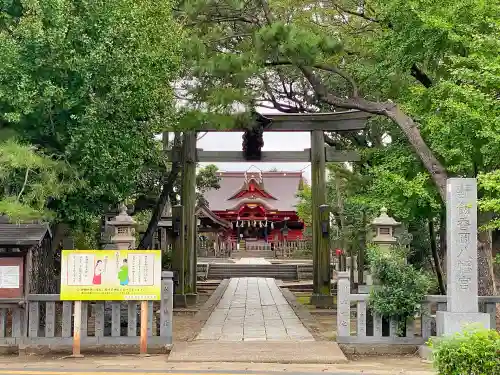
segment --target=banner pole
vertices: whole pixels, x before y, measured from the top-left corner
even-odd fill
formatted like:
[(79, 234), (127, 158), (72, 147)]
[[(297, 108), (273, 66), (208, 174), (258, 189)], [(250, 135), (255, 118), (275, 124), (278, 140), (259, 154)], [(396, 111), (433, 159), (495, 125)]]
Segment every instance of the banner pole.
[(73, 352), (72, 357), (79, 358), (84, 357), (81, 353), (81, 334), (82, 312), (82, 301), (76, 300), (74, 303), (74, 323), (73, 346)]
[(141, 301), (141, 305), (140, 326), (140, 354), (144, 356), (148, 356), (147, 352), (148, 326), (148, 301)]

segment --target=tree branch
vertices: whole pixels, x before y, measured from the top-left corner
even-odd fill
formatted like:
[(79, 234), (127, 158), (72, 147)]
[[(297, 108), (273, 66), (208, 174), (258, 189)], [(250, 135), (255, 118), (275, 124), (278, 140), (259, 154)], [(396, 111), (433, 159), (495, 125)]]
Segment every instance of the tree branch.
[(426, 88), (430, 88), (433, 84), (433, 83), (429, 76), (425, 74), (422, 70), (420, 70), (416, 64), (415, 62), (411, 67), (410, 70), (410, 74)]
[(336, 74), (343, 78), (351, 85), (353, 92), (353, 97), (358, 97), (359, 95), (358, 89), (356, 84), (352, 77), (342, 70), (334, 66), (322, 63), (318, 63), (312, 66), (314, 67), (314, 68), (331, 72)]
[(258, 24), (258, 20), (250, 17), (242, 16), (244, 15), (238, 16), (217, 17), (209, 18), (213, 15), (203, 15), (207, 17), (207, 18), (203, 20), (197, 20), (186, 24), (186, 27), (200, 26), (198, 25), (202, 24), (222, 23), (231, 22), (235, 22), (237, 21), (249, 24)]
[(343, 8), (339, 5), (337, 4), (333, 4), (333, 5), (338, 11), (352, 15), (362, 18), (368, 21), (376, 23), (380, 23), (381, 22), (377, 19), (372, 17), (367, 16), (364, 12), (351, 11)]
[(295, 113), (299, 112), (297, 108), (293, 108), (290, 106), (284, 105), (278, 102), (275, 96), (267, 78), (266, 76), (260, 75), (260, 77), (264, 86), (264, 88), (269, 97), (269, 101), (273, 104), (274, 108), (284, 113)]
[[(312, 66), (313, 68), (334, 73), (338, 75), (344, 79), (351, 85), (353, 93), (352, 97), (359, 97), (359, 93), (358, 88), (353, 78), (351, 77), (345, 72), (337, 67), (324, 63), (317, 63)], [(289, 61), (273, 61), (263, 64), (266, 66), (275, 66), (292, 65), (296, 65)]]
[(318, 77), (314, 73), (311, 67), (303, 66), (299, 66), (299, 68), (310, 83), (320, 100), (335, 107), (347, 109), (355, 109), (369, 113), (380, 115), (392, 119), (400, 128), (434, 181), (443, 202), (446, 202), (446, 188), (447, 172), (443, 165), (434, 155), (423, 139), (417, 124), (411, 117), (407, 115), (394, 103), (389, 101), (385, 102), (374, 102), (368, 101), (363, 98), (342, 98), (332, 94)]
[(260, 0), (264, 14), (268, 24), (271, 25), (273, 21), (273, 17), (269, 7), (269, 5), (267, 2), (267, 0)]
[(324, 134), (324, 140), (326, 144), (330, 146), (335, 148), (336, 149), (340, 149), (339, 144), (339, 143), (325, 133)]
[(24, 181), (23, 185), (17, 197), (18, 202), (19, 201), (24, 191), (27, 185), (28, 178), (30, 170), (29, 166), (26, 170), (25, 174)]

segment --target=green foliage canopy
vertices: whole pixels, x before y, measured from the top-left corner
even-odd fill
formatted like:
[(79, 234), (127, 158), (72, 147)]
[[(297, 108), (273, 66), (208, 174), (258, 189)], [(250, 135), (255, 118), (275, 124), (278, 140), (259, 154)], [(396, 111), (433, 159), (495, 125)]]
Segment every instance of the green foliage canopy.
[(83, 183), (74, 180), (75, 176), (64, 162), (58, 161), (46, 156), (29, 145), (23, 144), (12, 138), (0, 143), (0, 214), (8, 216), (11, 221), (31, 221), (51, 219), (55, 215), (46, 208), (49, 200), (57, 199), (70, 192)]
[(34, 0), (30, 1), (6, 0), (0, 4), (0, 125), (4, 128), (14, 129), (20, 137), (43, 149), (48, 154), (69, 164), (80, 179), (86, 182), (60, 199), (54, 200), (51, 207), (57, 212), (58, 219), (73, 223), (84, 222), (107, 206), (134, 194), (146, 166), (159, 163), (161, 151), (155, 135), (174, 124), (173, 91), (171, 83), (177, 79), (180, 64), (179, 49), (183, 34), (172, 16), (172, 3), (168, 1), (133, 0)]

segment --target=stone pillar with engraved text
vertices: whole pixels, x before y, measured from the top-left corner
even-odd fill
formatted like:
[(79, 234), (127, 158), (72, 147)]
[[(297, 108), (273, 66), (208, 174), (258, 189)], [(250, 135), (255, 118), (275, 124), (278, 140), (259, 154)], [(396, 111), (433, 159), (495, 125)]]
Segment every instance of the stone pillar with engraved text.
[(436, 316), (436, 327), (438, 336), (454, 334), (463, 330), (468, 324), (480, 324), (485, 328), (489, 328), (490, 320), (490, 314), (478, 313), (478, 277), (477, 254), (477, 183), (475, 178), (450, 178), (447, 183), (447, 199), (446, 203), (447, 221), (447, 311), (437, 311)]

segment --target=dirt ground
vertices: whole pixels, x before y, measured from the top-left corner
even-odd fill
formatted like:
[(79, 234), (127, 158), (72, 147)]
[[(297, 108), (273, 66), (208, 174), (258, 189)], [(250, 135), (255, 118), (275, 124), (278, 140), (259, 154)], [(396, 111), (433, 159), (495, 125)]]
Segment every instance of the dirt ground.
[(423, 362), (417, 358), (408, 356), (392, 357), (388, 356), (380, 357), (364, 357), (351, 359), (349, 363), (328, 365), (322, 364), (302, 364), (256, 363), (220, 363), (216, 362), (204, 363), (177, 363), (169, 362), (166, 356), (160, 355), (154, 355), (146, 358), (135, 355), (109, 356), (89, 355), (84, 358), (76, 359), (56, 357), (52, 358), (30, 357), (22, 359), (18, 358), (0, 358), (0, 365), (4, 369), (13, 373), (21, 370), (30, 374), (29, 369), (45, 369), (47, 374), (53, 373), (49, 369), (55, 369), (54, 374), (60, 371), (78, 373), (78, 372), (95, 374), (99, 371), (110, 370), (117, 373), (125, 369), (128, 371), (139, 368), (141, 373), (164, 371), (172, 370), (177, 371), (182, 371), (187, 374), (191, 371), (206, 371), (235, 374), (247, 371), (252, 371), (264, 373), (309, 373), (313, 374), (342, 372), (343, 374), (402, 375), (435, 375), (431, 365)]
[[(311, 294), (306, 292), (295, 292), (296, 299), (300, 303), (305, 307), (314, 318), (315, 322), (311, 328), (318, 334), (327, 339), (335, 340), (336, 336), (337, 319), (336, 318), (336, 309), (318, 309), (314, 306), (309, 304)], [(351, 319), (351, 332), (356, 332), (356, 321), (353, 319)]]
[(197, 304), (185, 309), (174, 309), (173, 324), (173, 342), (180, 341), (184, 342), (194, 339), (201, 329), (202, 325), (195, 316), (198, 311), (206, 302), (214, 291), (208, 290), (199, 290), (198, 299)]
[(195, 337), (201, 328), (199, 324), (194, 320), (194, 315), (174, 315), (173, 320), (173, 341), (176, 342), (182, 341), (183, 342), (191, 340)]

